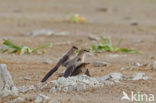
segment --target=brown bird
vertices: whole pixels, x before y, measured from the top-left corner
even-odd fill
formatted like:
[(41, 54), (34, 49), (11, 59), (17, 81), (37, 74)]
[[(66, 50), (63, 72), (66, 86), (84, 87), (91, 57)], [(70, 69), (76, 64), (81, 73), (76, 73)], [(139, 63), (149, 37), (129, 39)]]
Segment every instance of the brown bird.
[(41, 82), (45, 82), (54, 72), (56, 72), (61, 65), (64, 66), (65, 66), (66, 62), (67, 64), (69, 60), (70, 62), (71, 57), (77, 52), (75, 51), (79, 49), (75, 46), (73, 46), (63, 57), (59, 60), (55, 67), (48, 72), (41, 81)]
[[(90, 76), (89, 70), (87, 68), (89, 64), (90, 63), (80, 63), (74, 70), (72, 74), (71, 75), (71, 76), (75, 76), (82, 73), (87, 74), (85, 75)], [(62, 77), (64, 74), (65, 73), (60, 73), (58, 77)]]
[(83, 49), (81, 50), (80, 50), (77, 56), (68, 62), (67, 67), (66, 65), (67, 68), (64, 74), (63, 73), (63, 77), (67, 78), (67, 77), (71, 76), (74, 72), (75, 70), (75, 73), (77, 69), (78, 71), (80, 67), (81, 69), (84, 65), (85, 66), (84, 60), (85, 58), (85, 53), (90, 52), (87, 50)]

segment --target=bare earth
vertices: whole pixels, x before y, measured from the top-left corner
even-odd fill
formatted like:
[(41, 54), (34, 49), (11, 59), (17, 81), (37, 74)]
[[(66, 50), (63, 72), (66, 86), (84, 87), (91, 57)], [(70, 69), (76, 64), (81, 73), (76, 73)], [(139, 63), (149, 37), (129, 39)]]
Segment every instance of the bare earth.
[[(156, 71), (150, 68), (146, 67), (140, 67), (130, 70), (131, 69), (120, 70), (121, 67), (125, 67), (132, 63), (136, 62), (145, 63), (151, 62), (156, 60), (156, 45), (155, 47), (156, 41), (156, 1), (154, 0), (0, 0), (0, 43), (2, 38), (7, 38), (13, 42), (19, 44), (23, 44), (32, 47), (48, 43), (57, 43), (70, 41), (74, 43), (67, 45), (52, 46), (52, 47), (46, 49), (46, 54), (40, 55), (36, 54), (26, 55), (6, 54), (0, 54), (0, 64), (6, 63), (13, 78), (14, 82), (16, 86), (21, 86), (25, 85), (27, 86), (35, 84), (40, 82), (43, 77), (56, 63), (59, 57), (74, 45), (78, 46), (79, 48), (83, 47), (87, 47), (95, 42), (88, 40), (88, 35), (92, 34), (95, 35), (100, 36), (103, 31), (106, 30), (106, 36), (110, 36), (115, 45), (122, 37), (124, 40), (121, 45), (121, 47), (132, 48), (142, 52), (139, 54), (111, 53), (107, 53), (109, 52), (95, 54), (95, 56), (91, 56), (87, 58), (87, 61), (92, 62), (97, 60), (102, 61), (109, 62), (111, 65), (108, 67), (97, 67), (97, 68), (90, 66), (89, 69), (92, 76), (103, 76), (114, 72), (118, 72), (128, 76), (134, 73), (140, 72), (144, 72), (150, 79), (146, 81), (142, 80), (136, 81), (123, 81), (120, 83), (113, 86), (106, 86), (99, 88), (84, 91), (64, 93), (62, 92), (52, 93), (48, 93), (48, 91), (43, 91), (47, 96), (51, 97), (51, 100), (56, 101), (63, 103), (130, 103), (127, 101), (121, 101), (122, 93), (123, 90), (129, 94), (133, 91), (137, 91), (139, 89), (142, 93), (153, 94), (156, 96)], [(36, 29), (51, 29), (58, 32), (62, 31), (66, 31), (71, 34), (68, 36), (41, 36), (37, 37), (25, 36), (24, 34)], [(77, 13), (87, 18), (89, 22), (83, 23), (79, 23), (75, 24), (65, 21), (66, 17), (75, 13)], [(62, 67), (58, 72), (53, 75), (48, 81), (56, 79), (56, 75), (64, 69)], [(53, 63), (49, 64), (42, 63), (47, 59), (53, 60)], [(115, 55), (113, 54), (118, 54), (118, 57), (110, 57), (110, 55)], [(31, 78), (31, 80), (24, 80), (25, 76)], [(102, 8), (107, 8), (107, 11), (98, 10)], [(139, 24), (136, 26), (130, 25), (135, 22)], [(3, 101), (10, 101), (11, 99)]]

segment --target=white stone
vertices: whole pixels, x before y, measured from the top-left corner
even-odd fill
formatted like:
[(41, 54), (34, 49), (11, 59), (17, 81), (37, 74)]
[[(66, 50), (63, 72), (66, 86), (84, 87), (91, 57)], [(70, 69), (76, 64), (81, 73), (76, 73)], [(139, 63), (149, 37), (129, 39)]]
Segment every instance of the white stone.
[(156, 70), (156, 62), (155, 60), (152, 64), (152, 69), (155, 70)]
[(33, 86), (35, 85), (33, 85), (29, 87), (23, 86), (17, 88), (19, 92), (23, 93), (27, 92), (31, 90), (35, 90), (37, 88)]
[(108, 64), (110, 63), (99, 61), (95, 61), (97, 62), (93, 62), (92, 65), (92, 66), (97, 67), (102, 67), (110, 65)]
[(118, 73), (113, 73), (109, 74), (105, 76), (102, 77), (103, 80), (111, 80), (117, 82), (118, 82), (124, 78), (124, 76), (122, 74)]
[(145, 73), (136, 73), (132, 75), (131, 79), (134, 80), (148, 80), (148, 76), (145, 75)]
[(43, 94), (40, 94), (33, 96), (33, 99), (35, 103), (47, 103), (50, 98), (47, 96)]
[(134, 64), (133, 62), (131, 66), (136, 66), (141, 67), (139, 66), (143, 66), (145, 65), (138, 62), (134, 62)]
[(89, 35), (88, 38), (90, 40), (98, 41), (101, 40), (98, 36), (94, 35)]
[(107, 80), (101, 79), (101, 77), (91, 77), (84, 75), (78, 75), (80, 76), (75, 76), (66, 78), (62, 77), (57, 80), (51, 81), (50, 83), (54, 85), (56, 85), (50, 89), (49, 92), (63, 91), (66, 92), (73, 91), (77, 91), (84, 90), (88, 88), (93, 88), (105, 85), (113, 85), (113, 83), (112, 82)]
[(0, 97), (2, 97), (10, 95), (17, 95), (18, 92), (16, 87), (15, 87), (11, 76), (8, 70), (7, 69), (6, 65), (4, 64), (0, 64)]
[(47, 29), (43, 29), (39, 30), (35, 30), (27, 34), (33, 36), (37, 36), (44, 35), (49, 36), (54, 34), (54, 31)]
[(53, 61), (49, 59), (47, 59), (42, 62), (46, 64), (51, 64)]
[(69, 35), (69, 32), (58, 32), (54, 33), (54, 35), (63, 36)]
[(69, 32), (54, 32), (53, 30), (47, 29), (41, 29), (39, 30), (35, 30), (26, 34), (26, 35), (35, 36), (39, 36), (43, 35), (44, 36), (49, 36), (53, 35), (64, 36), (69, 35)]

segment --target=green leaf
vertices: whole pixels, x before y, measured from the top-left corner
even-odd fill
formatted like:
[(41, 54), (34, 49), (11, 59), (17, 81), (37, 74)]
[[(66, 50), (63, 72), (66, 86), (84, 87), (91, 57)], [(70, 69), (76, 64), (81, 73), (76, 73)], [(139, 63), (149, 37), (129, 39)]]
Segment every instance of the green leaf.
[(3, 44), (11, 48), (20, 49), (21, 49), (21, 47), (16, 45), (13, 43), (7, 40), (3, 39)]
[(132, 49), (120, 48), (119, 50), (120, 52), (131, 53), (139, 53), (139, 51)]
[(36, 52), (37, 50), (41, 49), (52, 46), (51, 42), (50, 44), (45, 44), (41, 46), (35, 47), (37, 48), (32, 49), (32, 52)]
[(122, 44), (123, 39), (120, 39), (120, 40), (117, 45), (118, 46), (120, 46), (121, 42)]
[(35, 52), (40, 49), (45, 48), (51, 46), (51, 44), (46, 44), (41, 46), (35, 47), (37, 48), (32, 49), (26, 46), (18, 46), (13, 43), (9, 41), (4, 39), (3, 41), (3, 45), (0, 49), (0, 52), (4, 53), (5, 52), (12, 53), (16, 53), (22, 55), (26, 53), (30, 53)]
[(118, 52), (133, 53), (139, 53), (139, 51), (131, 49), (122, 48), (118, 48), (119, 45), (120, 47), (120, 45), (123, 40), (124, 39), (120, 39), (120, 40), (116, 46), (113, 46), (111, 40), (106, 38), (103, 36), (100, 38), (103, 40), (102, 43), (95, 44), (91, 46), (89, 50), (93, 52), (106, 52), (104, 51), (111, 52)]

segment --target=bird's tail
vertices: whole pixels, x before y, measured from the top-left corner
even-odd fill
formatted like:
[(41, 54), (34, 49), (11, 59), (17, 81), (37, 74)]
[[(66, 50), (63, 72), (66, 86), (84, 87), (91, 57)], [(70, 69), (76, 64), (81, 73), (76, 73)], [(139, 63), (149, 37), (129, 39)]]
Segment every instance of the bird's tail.
[(56, 72), (60, 65), (57, 65), (47, 73), (41, 81), (41, 82), (45, 82), (54, 72)]

